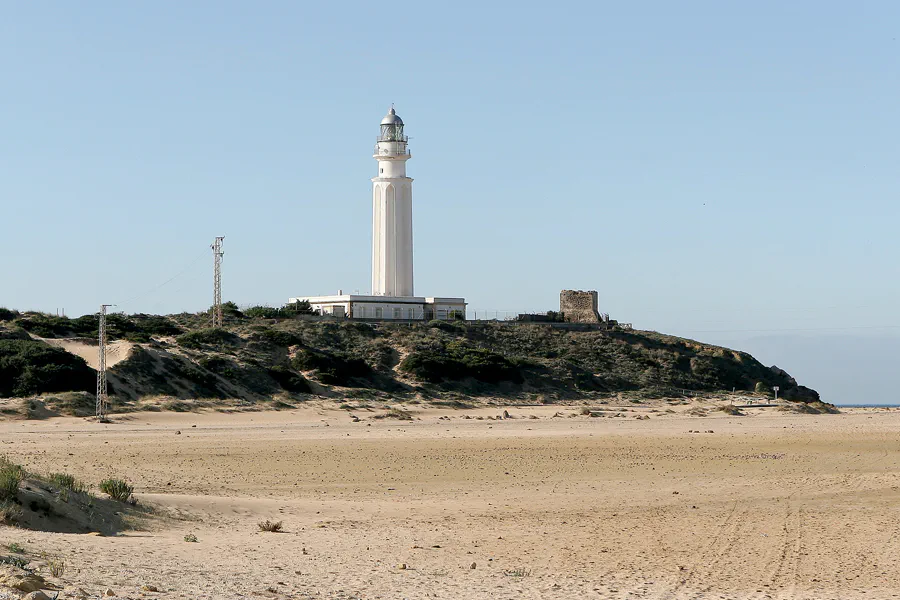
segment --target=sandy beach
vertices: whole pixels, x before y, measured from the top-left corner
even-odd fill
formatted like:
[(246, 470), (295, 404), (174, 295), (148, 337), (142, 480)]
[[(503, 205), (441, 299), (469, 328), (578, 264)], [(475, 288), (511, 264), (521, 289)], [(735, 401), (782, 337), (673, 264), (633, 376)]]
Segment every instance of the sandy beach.
[[(97, 594), (108, 587), (124, 598), (484, 598), (670, 598), (674, 599), (771, 598), (900, 598), (900, 410), (854, 409), (839, 415), (792, 415), (759, 409), (744, 417), (663, 415), (628, 406), (628, 418), (590, 418), (573, 407), (511, 407), (509, 419), (487, 420), (503, 413), (502, 407), (461, 410), (410, 407), (416, 420), (373, 419), (375, 412), (338, 410), (333, 404), (280, 412), (220, 413), (136, 413), (103, 425), (76, 418), (0, 422), (0, 453), (36, 472), (65, 471), (94, 484), (111, 475), (133, 481), (137, 498), (160, 513), (140, 529), (109, 536), (50, 533), (0, 527), (0, 546), (15, 542), (29, 550), (64, 557), (67, 567), (61, 583)], [(266, 519), (283, 521), (284, 533), (260, 532), (257, 523)], [(148, 584), (161, 592), (141, 591)]]

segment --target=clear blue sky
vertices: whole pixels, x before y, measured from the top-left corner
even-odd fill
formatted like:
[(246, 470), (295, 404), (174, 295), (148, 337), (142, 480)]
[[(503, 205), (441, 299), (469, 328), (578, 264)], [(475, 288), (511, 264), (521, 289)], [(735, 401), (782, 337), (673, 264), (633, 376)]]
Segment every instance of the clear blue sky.
[[(225, 234), (224, 297), (239, 303), (279, 304), (293, 295), (369, 290), (372, 148), (382, 114), (394, 102), (412, 137), (417, 293), (466, 296), (474, 312), (556, 309), (561, 288), (598, 289), (604, 311), (635, 326), (737, 345), (764, 334), (900, 335), (900, 207), (900, 4), (893, 2), (790, 2), (500, 3), (98, 2), (0, 2), (0, 216), (0, 306), (82, 314), (110, 301), (126, 312), (170, 312), (203, 310), (211, 303), (211, 239)], [(791, 371), (798, 354), (775, 350), (762, 357)], [(820, 375), (810, 372), (797, 377), (813, 386)]]

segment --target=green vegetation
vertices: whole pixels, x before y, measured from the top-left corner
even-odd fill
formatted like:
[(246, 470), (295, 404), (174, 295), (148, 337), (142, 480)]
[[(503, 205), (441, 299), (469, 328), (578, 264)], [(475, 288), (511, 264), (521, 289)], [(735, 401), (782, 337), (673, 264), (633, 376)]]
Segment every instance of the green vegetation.
[[(0, 564), (7, 564), (22, 569), (26, 567), (30, 561), (26, 558), (13, 556), (0, 556)], [(2, 508), (0, 508), (0, 524), (7, 522), (4, 518), (4, 513)]]
[[(15, 316), (14, 324), (34, 335), (46, 338), (75, 337), (96, 338), (99, 334), (99, 317), (95, 314), (82, 316), (74, 319), (41, 313), (30, 312)], [(142, 314), (128, 315), (114, 313), (107, 316), (107, 335), (109, 340), (122, 339), (138, 342), (147, 342), (154, 336), (168, 336), (180, 334), (182, 329), (166, 317)]]
[(11, 463), (4, 457), (0, 457), (0, 506), (14, 502), (18, 493), (19, 486), (25, 476), (25, 472), (21, 466)]
[(66, 570), (66, 563), (64, 559), (56, 557), (50, 557), (46, 559), (47, 569), (52, 576), (58, 578), (63, 576)]
[(51, 392), (74, 391), (89, 391), (94, 389), (96, 374), (82, 359), (58, 348), (52, 347), (40, 341), (0, 339), (0, 397), (21, 396)]
[(134, 487), (123, 480), (117, 479), (106, 479), (100, 483), (100, 490), (119, 502), (127, 502), (133, 493)]
[(300, 337), (293, 333), (281, 330), (262, 327), (256, 329), (251, 335), (251, 339), (268, 343), (273, 345), (287, 348), (292, 346), (299, 345), (303, 343)]
[[(152, 406), (192, 409), (213, 399), (234, 400), (242, 406), (288, 400), (282, 395), (318, 394), (347, 397), (348, 390), (332, 391), (331, 386), (354, 388), (353, 395), (383, 402), (393, 398), (408, 403), (418, 399), (434, 404), (483, 396), (549, 403), (579, 398), (597, 402), (624, 391), (631, 402), (737, 389), (744, 391), (780, 389), (779, 397), (809, 403), (819, 399), (815, 392), (799, 385), (784, 371), (762, 365), (746, 353), (647, 331), (572, 329), (547, 323), (472, 323), (455, 320), (405, 324), (373, 323), (302, 316), (308, 307), (251, 307), (242, 313), (233, 303), (226, 305), (226, 327), (209, 329), (210, 318), (206, 312), (158, 317), (150, 315), (109, 315), (117, 335), (143, 339), (124, 360), (111, 367), (113, 406), (120, 411), (145, 406), (141, 399), (164, 396)], [(47, 336), (96, 335), (96, 315), (74, 319), (2, 309), (0, 319), (0, 397), (49, 394), (31, 401), (28, 414), (89, 414), (96, 374), (81, 359), (29, 337), (27, 331)]]
[(470, 377), (486, 383), (497, 383), (508, 381), (522, 384), (523, 378), (518, 366), (502, 355), (483, 349), (470, 347), (456, 342), (452, 342), (442, 347), (417, 350), (410, 353), (400, 364), (400, 370), (410, 374), (421, 380), (436, 384), (445, 380), (458, 380)]
[(47, 479), (49, 483), (61, 489), (68, 490), (77, 493), (87, 493), (88, 489), (86, 485), (72, 475), (63, 473), (51, 473)]
[(201, 349), (208, 347), (219, 348), (237, 346), (240, 342), (240, 338), (236, 335), (224, 329), (218, 328), (207, 328), (183, 334), (177, 337), (176, 342), (183, 347), (193, 349)]
[(288, 319), (296, 316), (305, 314), (310, 315), (314, 313), (309, 302), (303, 301), (297, 303), (289, 304), (280, 308), (276, 308), (265, 306), (257, 306), (251, 307), (243, 311), (243, 316), (252, 319)]
[(8, 551), (14, 553), (22, 554), (25, 552), (24, 548), (19, 544), (15, 542), (11, 542), (7, 546)]
[(301, 375), (281, 365), (276, 365), (268, 370), (268, 375), (278, 383), (284, 390), (294, 393), (310, 393), (311, 389), (308, 381)]
[(358, 379), (368, 377), (371, 373), (372, 369), (363, 359), (351, 357), (341, 352), (329, 352), (304, 348), (297, 352), (291, 363), (299, 371), (315, 371), (317, 378), (323, 383), (350, 387), (358, 384)]

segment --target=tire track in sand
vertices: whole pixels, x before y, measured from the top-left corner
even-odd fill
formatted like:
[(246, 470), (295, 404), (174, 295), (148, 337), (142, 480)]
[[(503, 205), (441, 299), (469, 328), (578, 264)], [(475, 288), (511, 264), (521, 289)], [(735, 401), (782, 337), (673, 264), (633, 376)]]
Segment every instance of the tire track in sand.
[(668, 599), (676, 598), (677, 594), (694, 583), (708, 578), (715, 573), (716, 565), (730, 553), (740, 538), (740, 532), (746, 522), (749, 509), (743, 506), (738, 509), (738, 500), (735, 500), (729, 513), (719, 526), (714, 537), (678, 584), (661, 597)]

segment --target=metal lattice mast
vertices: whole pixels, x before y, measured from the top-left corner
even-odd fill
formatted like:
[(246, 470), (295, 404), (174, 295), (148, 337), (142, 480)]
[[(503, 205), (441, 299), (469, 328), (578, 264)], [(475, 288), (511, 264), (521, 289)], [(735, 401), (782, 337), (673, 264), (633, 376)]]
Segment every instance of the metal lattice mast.
[(220, 236), (215, 238), (214, 242), (211, 246), (214, 258), (214, 300), (212, 309), (213, 317), (213, 327), (222, 327), (223, 321), (221, 287), (221, 265), (222, 257), (224, 253), (222, 249), (224, 236)]
[(106, 314), (107, 308), (114, 305), (110, 305), (102, 304), (99, 316), (99, 364), (97, 374), (96, 413), (96, 417), (98, 421), (103, 421), (106, 417), (108, 404), (106, 362)]

